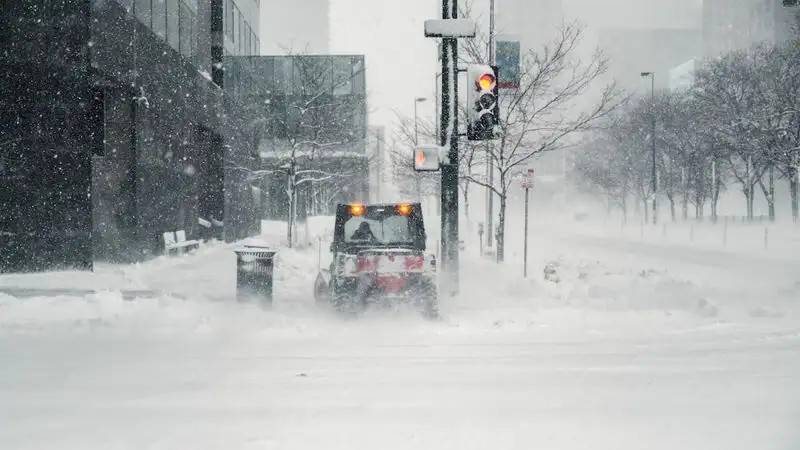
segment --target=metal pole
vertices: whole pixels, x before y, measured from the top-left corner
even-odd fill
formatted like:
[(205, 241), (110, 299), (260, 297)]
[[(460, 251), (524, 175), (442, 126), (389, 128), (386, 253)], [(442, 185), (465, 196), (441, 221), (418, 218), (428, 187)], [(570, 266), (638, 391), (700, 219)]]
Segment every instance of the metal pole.
[(490, 64), (494, 65), (496, 63), (495, 58), (494, 38), (495, 30), (495, 0), (490, 0), (490, 11), (489, 34), (489, 60)]
[[(450, 148), (447, 161), (442, 165), (441, 174), (441, 201), (442, 209), (441, 224), (443, 263), (443, 273), (446, 278), (444, 285), (451, 295), (457, 295), (459, 284), (459, 271), (458, 194), (458, 107), (457, 72), (454, 67), (458, 60), (457, 39), (451, 38), (443, 39), (442, 52), (442, 115), (440, 135), (441, 146), (447, 146), (449, 137)], [(442, 0), (442, 19), (457, 18), (457, 0)], [(453, 83), (452, 93), (450, 83)], [(448, 135), (452, 130), (452, 135)]]
[[(440, 117), (441, 101), (439, 85), (440, 81), (439, 79), (442, 75), (442, 73), (437, 73), (435, 77), (435, 111), (436, 121), (436, 130), (441, 129), (441, 119)], [(442, 211), (441, 206), (441, 202), (436, 202), (437, 215), (441, 217)], [(438, 194), (441, 198), (441, 181), (440, 179), (437, 188)]]
[(651, 72), (651, 100), (652, 130), (651, 134), (652, 148), (652, 187), (651, 185), (653, 196), (652, 204), (653, 224), (657, 224), (658, 209), (657, 208), (657, 190), (658, 186), (657, 181), (656, 154), (656, 125), (655, 102), (655, 96), (654, 83), (655, 73)]
[[(414, 143), (415, 147), (418, 146), (418, 131), (417, 112), (418, 98), (415, 97), (414, 102)], [(416, 189), (417, 197), (418, 201), (422, 202), (421, 188), (421, 184), (420, 175), (418, 171), (415, 175)]]
[(419, 99), (415, 98), (414, 103), (414, 142), (415, 146), (418, 146), (418, 132), (417, 113), (417, 108), (418, 100)]
[[(493, 207), (494, 193), (492, 189), (487, 189), (487, 208), (486, 213), (487, 233), (487, 247), (492, 248), (493, 224)], [(495, 22), (495, 0), (490, 0), (489, 47), (489, 62), (493, 65), (496, 63), (495, 58), (495, 38), (494, 34)], [(490, 141), (486, 141), (487, 179), (489, 186), (493, 186), (494, 174), (493, 161), (491, 157)]]
[(525, 197), (524, 220), (524, 278), (527, 278), (528, 258), (528, 235), (529, 213), (529, 189), (527, 186), (525, 189)]

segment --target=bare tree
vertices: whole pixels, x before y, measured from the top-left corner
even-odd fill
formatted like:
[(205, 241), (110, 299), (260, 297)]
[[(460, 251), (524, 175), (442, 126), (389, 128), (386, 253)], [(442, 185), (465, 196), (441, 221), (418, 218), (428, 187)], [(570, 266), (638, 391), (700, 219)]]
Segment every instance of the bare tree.
[(770, 115), (759, 80), (763, 73), (759, 69), (763, 55), (761, 51), (742, 50), (728, 54), (717, 60), (711, 60), (696, 74), (698, 86), (695, 94), (701, 102), (712, 131), (717, 135), (725, 151), (725, 155), (730, 173), (736, 182), (740, 184), (746, 200), (747, 217), (752, 219), (754, 214), (753, 205), (756, 185), (769, 167), (770, 162), (763, 151), (763, 132), (766, 125), (764, 119)]
[[(246, 171), (253, 181), (271, 175), (285, 176), (288, 203), (287, 240), (290, 246), (295, 244), (299, 189), (306, 186), (310, 193), (307, 198), (321, 201), (329, 196), (333, 186), (343, 187), (346, 181), (365, 177), (369, 158), (365, 153), (365, 136), (354, 135), (354, 130), (364, 127), (366, 122), (360, 122), (359, 114), (366, 115), (364, 98), (339, 92), (343, 87), (346, 93), (356, 77), (363, 77), (363, 67), (354, 70), (349, 64), (338, 71), (333, 57), (287, 53), (287, 58), (276, 61), (276, 73), (284, 73), (291, 82), (291, 90), (283, 93), (265, 92), (261, 104), (250, 104), (249, 122), (241, 127), (241, 139), (250, 151), (257, 151), (262, 165), (255, 171), (235, 160), (229, 161), (235, 168)], [(363, 159), (364, 164), (352, 164), (353, 159)], [(351, 163), (343, 167), (342, 160), (347, 160)], [(328, 193), (324, 195), (316, 190), (322, 190)], [(277, 67), (280, 60), (282, 67)]]
[[(768, 156), (773, 166), (788, 183), (790, 194), (791, 208), (793, 220), (797, 222), (800, 218), (798, 195), (798, 179), (800, 164), (800, 99), (797, 94), (800, 89), (800, 41), (794, 40), (768, 53), (768, 61), (765, 68), (768, 72), (760, 81), (766, 85), (765, 90), (774, 109), (769, 118), (769, 128), (767, 138)], [(774, 216), (774, 196), (771, 193), (773, 187), (765, 188), (762, 181), (760, 184), (766, 196), (773, 200), (770, 204), (771, 216)], [(775, 178), (771, 172), (770, 182)]]
[(577, 187), (587, 193), (598, 195), (609, 214), (616, 207), (620, 209), (625, 220), (627, 220), (628, 210), (628, 199), (629, 193), (634, 186), (636, 171), (631, 170), (630, 161), (620, 149), (617, 142), (609, 135), (599, 134), (577, 149), (573, 173)]
[(498, 261), (503, 261), (506, 213), (508, 194), (512, 181), (521, 174), (526, 164), (539, 154), (560, 149), (569, 144), (569, 139), (590, 129), (619, 105), (620, 95), (613, 84), (605, 87), (599, 100), (589, 108), (582, 109), (576, 104), (607, 69), (607, 59), (598, 51), (586, 64), (576, 58), (577, 46), (582, 38), (583, 28), (575, 22), (562, 24), (558, 37), (545, 46), (540, 52), (530, 51), (522, 57), (520, 72), (521, 77), (519, 89), (501, 91), (500, 98), (501, 110), (499, 138), (489, 146), (487, 157), (491, 160), (499, 176), (499, 185), (490, 186), (485, 178), (473, 175), (469, 176), (469, 180), (492, 190), (500, 198), (497, 244)]

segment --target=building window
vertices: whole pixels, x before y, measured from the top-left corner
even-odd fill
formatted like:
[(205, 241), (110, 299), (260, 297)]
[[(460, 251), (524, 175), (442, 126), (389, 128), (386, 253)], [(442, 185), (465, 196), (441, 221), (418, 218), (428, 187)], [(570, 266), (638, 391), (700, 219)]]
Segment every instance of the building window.
[(233, 23), (234, 9), (234, 5), (232, 0), (224, 0), (225, 4), (224, 34), (230, 39), (233, 40), (233, 30), (234, 26)]
[(351, 58), (346, 57), (338, 57), (333, 59), (333, 85), (334, 95), (338, 96), (345, 95), (350, 95), (352, 92), (353, 70)]
[(246, 52), (245, 54), (249, 56), (253, 54), (252, 51), (252, 42), (251, 35), (252, 37), (252, 32), (250, 29), (249, 25), (248, 25), (246, 33)]
[(258, 61), (258, 66), (254, 68), (254, 74), (257, 70), (259, 83), (254, 87), (263, 93), (270, 94), (274, 89), (274, 81), (275, 77), (274, 70), (275, 58), (261, 58), (256, 61)]
[(276, 91), (283, 94), (293, 94), (293, 89), (292, 80), (293, 66), (291, 58), (274, 58), (275, 89)]
[(180, 48), (180, 31), (179, 26), (180, 18), (179, 20), (180, 8), (180, 0), (166, 0), (167, 12), (167, 41), (170, 46), (178, 52)]
[(238, 8), (235, 4), (233, 4), (232, 15), (231, 20), (232, 18), (232, 27), (231, 25), (232, 34), (231, 36), (232, 42), (236, 42), (238, 40), (239, 24), (238, 18), (240, 15)]
[(364, 60), (361, 58), (353, 58), (353, 73), (352, 78), (353, 84), (352, 89), (353, 93), (358, 94), (364, 94), (366, 90), (365, 83), (365, 79)]
[(245, 49), (245, 41), (244, 37), (245, 33), (245, 28), (246, 24), (242, 15), (237, 10), (238, 22), (238, 30), (237, 37), (238, 43), (237, 47), (238, 49), (238, 53), (240, 54), (244, 53)]
[[(128, 13), (132, 12), (133, 4), (133, 0), (117, 0), (117, 2), (121, 4)], [(51, 12), (55, 14), (61, 12), (56, 10), (59, 6), (64, 6), (57, 3), (56, 5), (52, 5), (51, 8)]]
[(152, 0), (152, 30), (159, 38), (166, 39), (166, 5), (165, 0)]
[(180, 20), (179, 24), (180, 42), (180, 53), (187, 58), (191, 58), (193, 53), (193, 30), (194, 14), (183, 1), (181, 1), (180, 8)]
[(134, 8), (135, 10), (135, 15), (138, 20), (148, 27), (151, 27), (151, 0), (135, 0)]

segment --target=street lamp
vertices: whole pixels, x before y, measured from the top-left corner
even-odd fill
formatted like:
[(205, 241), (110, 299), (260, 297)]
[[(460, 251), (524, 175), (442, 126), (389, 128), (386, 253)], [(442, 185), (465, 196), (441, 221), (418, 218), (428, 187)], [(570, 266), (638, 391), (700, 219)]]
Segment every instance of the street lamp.
[[(418, 138), (418, 119), (417, 106), (418, 104), (427, 100), (427, 98), (423, 97), (416, 97), (414, 100), (414, 144), (415, 148), (419, 145)], [(420, 174), (417, 174), (416, 179), (416, 186), (418, 198), (421, 202), (422, 199), (421, 190), (421, 185)]]
[(641, 77), (650, 77), (651, 81), (651, 125), (652, 163), (651, 184), (652, 206), (653, 224), (657, 225), (657, 179), (656, 156), (656, 124), (655, 103), (654, 72), (641, 72)]

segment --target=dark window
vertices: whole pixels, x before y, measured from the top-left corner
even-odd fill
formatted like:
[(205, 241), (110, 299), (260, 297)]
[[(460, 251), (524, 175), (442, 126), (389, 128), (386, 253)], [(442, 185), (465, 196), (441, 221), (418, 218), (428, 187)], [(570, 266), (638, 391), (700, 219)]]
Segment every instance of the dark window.
[(234, 17), (235, 13), (235, 6), (232, 0), (225, 0), (228, 5), (228, 10), (226, 18), (225, 32), (230, 39), (233, 40), (234, 36), (235, 27), (234, 23), (235, 23)]
[[(127, 10), (125, 11), (131, 12), (133, 7), (133, 0), (116, 0)], [(60, 2), (55, 5), (52, 6), (52, 8), (57, 8)], [(57, 13), (56, 9), (52, 9), (52, 13)]]
[(245, 55), (249, 56), (253, 54), (252, 51), (252, 41), (251, 39), (252, 33), (248, 24), (246, 31), (246, 38)]
[(274, 58), (262, 58), (258, 60), (261, 64), (256, 68), (257, 72), (258, 82), (256, 88), (263, 94), (270, 95), (274, 88), (274, 81), (275, 77), (274, 72)]
[(245, 22), (243, 17), (240, 12), (237, 11), (238, 21), (238, 32), (237, 37), (238, 43), (237, 47), (238, 49), (238, 53), (240, 54), (244, 53), (245, 49), (244, 47), (245, 41), (244, 37), (245, 33)]
[(333, 63), (333, 83), (334, 95), (348, 95), (352, 93), (353, 76), (352, 71), (353, 69), (351, 59), (347, 57), (335, 57)]
[(151, 0), (136, 0), (134, 5), (136, 18), (148, 27), (152, 26), (151, 25)]
[(162, 39), (166, 39), (166, 4), (165, 0), (152, 0), (152, 29), (154, 33)]
[(238, 17), (240, 17), (240, 14), (235, 4), (233, 4), (232, 15), (231, 17), (232, 21), (232, 28), (231, 26), (232, 33), (231, 38), (234, 43), (238, 40), (239, 24)]
[(193, 30), (193, 14), (192, 12), (185, 3), (181, 2), (180, 7), (180, 21), (179, 25), (180, 39), (180, 53), (189, 59), (192, 55), (192, 48), (193, 38), (192, 34)]
[(223, 6), (223, 30), (225, 35), (227, 36), (229, 32), (229, 19), (231, 0), (222, 0)]
[(275, 89), (278, 93), (287, 94), (293, 94), (292, 76), (293, 68), (292, 59), (287, 57), (280, 57), (274, 59), (275, 65), (274, 71), (275, 75)]
[(353, 85), (352, 90), (354, 94), (363, 94), (366, 92), (365, 81), (364, 60), (361, 58), (353, 58)]
[(104, 152), (105, 128), (105, 108), (104, 93), (102, 88), (97, 87), (92, 89), (92, 98), (90, 104), (90, 108), (88, 126), (92, 152), (94, 156), (103, 156)]
[(179, 28), (180, 0), (166, 0), (167, 10), (167, 40), (170, 46), (177, 51), (180, 49), (180, 32)]
[(288, 113), (287, 98), (284, 94), (270, 97), (271, 101), (268, 106), (268, 116), (272, 119), (270, 125), (271, 129), (270, 131), (273, 136), (278, 139), (284, 139), (287, 135), (287, 117)]

